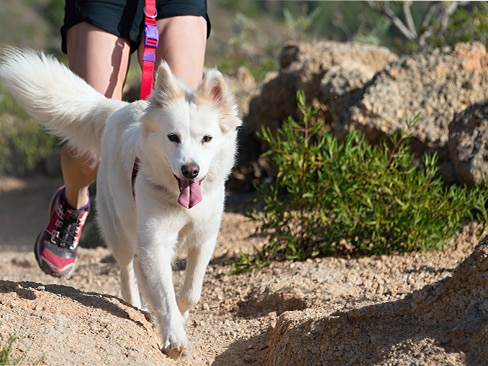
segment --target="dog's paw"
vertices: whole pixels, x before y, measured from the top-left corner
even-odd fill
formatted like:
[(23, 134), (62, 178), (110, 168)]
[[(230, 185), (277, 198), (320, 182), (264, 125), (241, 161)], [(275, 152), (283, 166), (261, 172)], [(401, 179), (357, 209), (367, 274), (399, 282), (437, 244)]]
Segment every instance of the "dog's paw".
[(183, 342), (173, 341), (168, 340), (164, 342), (161, 351), (169, 357), (175, 360), (188, 356), (191, 352), (191, 347), (185, 336), (185, 341)]
[(183, 323), (179, 324), (163, 331), (163, 339), (162, 352), (169, 356), (170, 358), (174, 359), (178, 359), (182, 357), (186, 356), (191, 353), (190, 350), (191, 350), (186, 333), (183, 326)]
[(147, 321), (153, 324), (154, 327), (156, 324), (156, 319), (152, 313), (147, 309), (140, 309), (140, 310), (144, 316), (146, 320)]
[(168, 347), (164, 347), (162, 348), (162, 352), (172, 359), (177, 360), (184, 357), (188, 356), (192, 352), (191, 348), (188, 343), (186, 346), (182, 346), (174, 348)]

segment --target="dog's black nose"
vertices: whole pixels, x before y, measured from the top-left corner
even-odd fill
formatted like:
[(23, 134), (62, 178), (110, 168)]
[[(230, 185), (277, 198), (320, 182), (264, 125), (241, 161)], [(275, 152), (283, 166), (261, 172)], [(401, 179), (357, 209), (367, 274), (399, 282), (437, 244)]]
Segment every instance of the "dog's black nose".
[(182, 173), (185, 178), (189, 179), (193, 179), (197, 177), (199, 173), (200, 168), (199, 168), (198, 164), (194, 163), (195, 162), (190, 162), (190, 163), (183, 165), (181, 168)]

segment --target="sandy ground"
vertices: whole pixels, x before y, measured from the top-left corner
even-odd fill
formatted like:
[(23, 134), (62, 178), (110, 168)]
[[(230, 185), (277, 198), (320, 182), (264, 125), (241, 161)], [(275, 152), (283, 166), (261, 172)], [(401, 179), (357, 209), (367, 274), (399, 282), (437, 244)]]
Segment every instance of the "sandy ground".
[[(230, 197), (230, 210), (225, 215), (216, 252), (207, 272), (201, 301), (190, 315), (186, 328), (194, 351), (191, 355), (177, 363), (159, 352), (159, 337), (144, 315), (121, 300), (118, 282), (118, 268), (106, 248), (80, 249), (80, 265), (75, 275), (67, 281), (45, 275), (38, 269), (32, 250), (33, 241), (44, 224), (51, 195), (60, 182), (57, 178), (35, 178), (24, 180), (0, 178), (0, 343), (4, 343), (9, 335), (16, 334), (12, 358), (21, 358), (21, 364), (74, 365), (173, 365), (320, 365), (478, 365), (487, 360), (485, 347), (479, 347), (479, 341), (485, 341), (488, 333), (488, 298), (483, 280), (473, 283), (465, 279), (466, 287), (448, 286), (455, 270), (473, 251), (480, 238), (473, 227), (467, 227), (461, 237), (449, 244), (444, 252), (412, 253), (407, 255), (349, 259), (324, 258), (298, 263), (275, 263), (266, 270), (232, 276), (227, 260), (241, 250), (250, 252), (254, 246), (261, 246), (267, 238), (253, 235), (255, 226), (240, 213), (250, 200), (247, 196)], [(175, 284), (181, 284), (185, 262), (179, 260), (175, 265)], [(432, 289), (441, 289), (445, 295), (430, 296)], [(441, 311), (432, 312), (432, 300)]]

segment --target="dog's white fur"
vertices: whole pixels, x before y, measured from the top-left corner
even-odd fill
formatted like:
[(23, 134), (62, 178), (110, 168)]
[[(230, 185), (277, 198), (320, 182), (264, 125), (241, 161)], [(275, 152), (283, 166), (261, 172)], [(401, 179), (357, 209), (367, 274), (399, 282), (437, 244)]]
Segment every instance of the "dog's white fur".
[[(191, 91), (179, 80), (173, 76), (168, 65), (164, 61), (158, 66), (154, 90), (148, 100), (131, 103), (107, 99), (54, 58), (34, 51), (9, 48), (3, 52), (0, 67), (0, 76), (11, 93), (27, 112), (37, 119), (51, 132), (64, 140), (82, 154), (94, 154), (100, 161), (98, 173), (96, 204), (99, 226), (121, 269), (121, 289), (124, 299), (139, 308), (148, 306), (160, 329), (163, 349), (170, 357), (176, 358), (187, 353), (189, 346), (184, 326), (189, 310), (199, 300), (205, 270), (215, 247), (224, 205), (224, 184), (233, 166), (236, 147), (237, 127), (241, 124), (232, 95), (222, 75), (216, 70), (208, 70), (196, 91)], [(201, 181), (202, 202), (188, 210), (178, 204), (179, 187), (176, 178), (187, 179), (182, 172), (182, 166), (190, 163), (199, 165), (197, 180)], [(176, 252), (185, 246), (187, 250), (185, 281), (179, 293), (175, 294), (172, 278), (172, 262)], [(140, 162), (140, 169), (135, 181), (135, 199), (131, 192), (131, 173), (136, 156)]]

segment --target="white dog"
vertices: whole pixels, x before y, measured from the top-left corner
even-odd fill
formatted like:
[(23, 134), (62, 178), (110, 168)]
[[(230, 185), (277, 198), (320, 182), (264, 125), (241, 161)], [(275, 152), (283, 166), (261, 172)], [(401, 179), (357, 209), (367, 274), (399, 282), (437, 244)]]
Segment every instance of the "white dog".
[[(154, 90), (148, 100), (129, 103), (105, 98), (54, 58), (33, 51), (10, 48), (3, 52), (0, 68), (0, 76), (9, 90), (26, 111), (41, 122), (50, 132), (63, 139), (82, 154), (91, 153), (100, 158), (97, 183), (96, 205), (99, 223), (103, 236), (121, 268), (121, 289), (124, 299), (137, 307), (148, 306), (160, 329), (162, 337), (162, 350), (174, 359), (188, 353), (189, 345), (184, 327), (188, 312), (199, 300), (205, 271), (215, 247), (224, 206), (224, 184), (233, 166), (236, 149), (237, 128), (241, 125), (233, 97), (222, 75), (216, 70), (208, 70), (196, 91), (191, 91), (179, 80), (173, 76), (168, 65), (164, 62), (158, 67)], [(174, 290), (171, 265), (176, 252), (184, 247), (188, 250), (184, 284), (177, 295)], [(132, 179), (133, 166), (138, 166), (138, 174)]]

